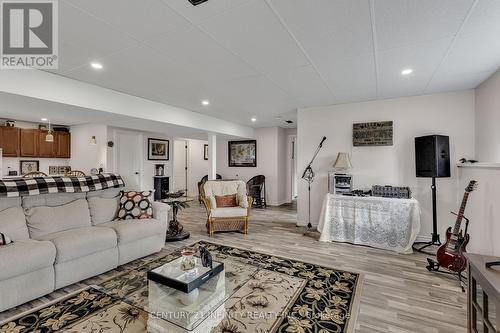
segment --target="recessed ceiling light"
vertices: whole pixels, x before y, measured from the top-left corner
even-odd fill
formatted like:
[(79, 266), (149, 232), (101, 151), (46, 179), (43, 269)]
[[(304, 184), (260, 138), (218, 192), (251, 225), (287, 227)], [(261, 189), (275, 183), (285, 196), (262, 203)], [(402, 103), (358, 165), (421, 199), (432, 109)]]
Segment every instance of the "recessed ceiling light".
[(91, 65), (91, 67), (98, 70), (103, 69), (103, 65), (99, 63), (95, 62), (92, 62)]
[(256, 122), (258, 120), (255, 118), (251, 118), (252, 123), (253, 122)]
[(408, 75), (412, 73), (413, 73), (413, 69), (409, 68), (405, 69), (403, 69), (401, 73), (403, 75)]
[(49, 119), (46, 118), (41, 118), (41, 121), (45, 122)]
[(202, 100), (201, 104), (202, 102), (202, 105), (208, 106), (210, 103), (210, 101), (206, 100)]

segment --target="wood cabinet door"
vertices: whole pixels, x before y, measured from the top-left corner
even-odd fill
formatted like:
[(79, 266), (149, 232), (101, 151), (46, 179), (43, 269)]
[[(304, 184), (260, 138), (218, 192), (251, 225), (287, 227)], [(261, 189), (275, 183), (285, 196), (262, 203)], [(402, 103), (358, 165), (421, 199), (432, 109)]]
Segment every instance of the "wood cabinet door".
[(40, 157), (51, 158), (55, 157), (56, 147), (55, 142), (56, 144), (56, 136), (53, 131), (54, 137), (54, 142), (47, 142), (46, 140), (46, 136), (49, 132), (45, 130), (41, 130), (39, 131), (38, 132), (38, 149), (39, 151), (38, 156)]
[(57, 146), (57, 150), (56, 157), (61, 158), (70, 158), (71, 156), (71, 138), (70, 133), (64, 132), (55, 132), (56, 136), (55, 137), (55, 142)]
[(20, 128), (3, 126), (0, 129), (0, 146), (3, 150), (3, 157), (20, 157)]
[(38, 129), (20, 129), (20, 157), (38, 157)]

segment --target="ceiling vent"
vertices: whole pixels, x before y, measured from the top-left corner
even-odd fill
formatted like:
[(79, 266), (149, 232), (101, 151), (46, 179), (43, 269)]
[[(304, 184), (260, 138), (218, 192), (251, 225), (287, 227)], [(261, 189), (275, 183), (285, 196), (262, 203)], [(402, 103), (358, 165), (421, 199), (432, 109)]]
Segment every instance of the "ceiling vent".
[(209, 0), (187, 0), (194, 6), (195, 6), (203, 3)]

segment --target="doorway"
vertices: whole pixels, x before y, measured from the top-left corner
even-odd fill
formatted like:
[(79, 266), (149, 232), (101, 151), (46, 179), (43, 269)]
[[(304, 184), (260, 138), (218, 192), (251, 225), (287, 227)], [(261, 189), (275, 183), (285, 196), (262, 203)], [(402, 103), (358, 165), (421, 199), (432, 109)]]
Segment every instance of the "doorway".
[(174, 146), (173, 175), (174, 191), (185, 191), (185, 195), (188, 196), (188, 156), (189, 142), (186, 140), (174, 140)]
[(290, 177), (291, 201), (295, 200), (296, 199), (298, 194), (297, 177), (297, 137), (296, 135), (292, 135), (291, 137), (290, 135), (290, 162), (289, 160), (290, 166)]
[(120, 174), (124, 181), (126, 190), (142, 190), (142, 155), (143, 157), (142, 146), (143, 138), (141, 134), (132, 132), (122, 131), (116, 131), (114, 140), (116, 143), (115, 147), (116, 157), (114, 160), (114, 168), (118, 174)]

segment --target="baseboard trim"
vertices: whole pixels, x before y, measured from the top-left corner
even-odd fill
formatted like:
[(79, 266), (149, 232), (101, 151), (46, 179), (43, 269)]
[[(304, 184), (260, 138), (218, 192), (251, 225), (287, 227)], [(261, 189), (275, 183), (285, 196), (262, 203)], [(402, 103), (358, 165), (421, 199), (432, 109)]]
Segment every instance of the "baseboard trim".
[(269, 206), (279, 206), (290, 203), (292, 202), (288, 200), (283, 200), (282, 201), (274, 202), (270, 202), (266, 204)]

